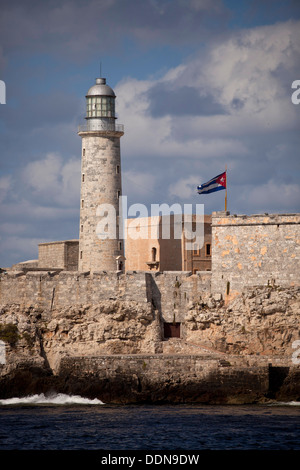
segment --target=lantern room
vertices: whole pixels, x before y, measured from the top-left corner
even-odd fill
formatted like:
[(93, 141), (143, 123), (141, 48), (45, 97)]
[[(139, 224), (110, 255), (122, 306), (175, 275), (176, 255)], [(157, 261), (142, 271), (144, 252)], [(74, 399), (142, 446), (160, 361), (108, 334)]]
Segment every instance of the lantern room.
[(101, 118), (99, 119), (106, 118), (116, 119), (115, 112), (115, 94), (111, 87), (106, 84), (106, 78), (96, 78), (96, 84), (90, 88), (86, 96), (86, 103), (87, 107), (86, 114), (86, 119)]

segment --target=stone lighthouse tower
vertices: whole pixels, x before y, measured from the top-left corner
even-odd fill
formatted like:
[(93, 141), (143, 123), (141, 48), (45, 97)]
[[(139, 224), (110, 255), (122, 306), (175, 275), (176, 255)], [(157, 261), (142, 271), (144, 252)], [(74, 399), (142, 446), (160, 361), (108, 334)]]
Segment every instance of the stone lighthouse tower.
[(79, 127), (79, 135), (82, 139), (81, 187), (79, 241), (79, 271), (109, 271), (124, 270), (124, 250), (123, 241), (119, 233), (119, 199), (122, 193), (121, 180), (120, 139), (123, 134), (123, 126), (116, 124), (115, 105), (116, 94), (106, 83), (106, 78), (97, 78), (95, 84), (88, 91), (86, 97), (86, 123)]

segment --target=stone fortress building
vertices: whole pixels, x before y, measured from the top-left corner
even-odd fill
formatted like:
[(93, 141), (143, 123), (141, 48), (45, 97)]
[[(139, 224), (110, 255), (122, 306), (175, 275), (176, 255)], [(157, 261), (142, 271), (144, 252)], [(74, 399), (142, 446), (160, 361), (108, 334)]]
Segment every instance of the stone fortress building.
[[(170, 238), (161, 237), (161, 229), (168, 219), (161, 216), (139, 219), (140, 227), (146, 230), (148, 237), (141, 238), (131, 237), (133, 219), (122, 221), (120, 199), (122, 195), (120, 145), (120, 139), (124, 132), (123, 126), (116, 123), (115, 94), (103, 78), (99, 78), (86, 95), (87, 108), (85, 125), (79, 127), (78, 133), (82, 140), (81, 161), (81, 187), (79, 239), (40, 243), (38, 259), (24, 262), (0, 270), (0, 294), (1, 322), (18, 324), (21, 345), (17, 354), (14, 346), (10, 347), (8, 365), (0, 367), (0, 380), (21, 364), (46, 364), (56, 376), (65, 377), (64, 383), (74, 379), (88, 383), (96, 381), (102, 397), (117, 397), (121, 382), (123, 397), (128, 393), (129, 401), (141, 396), (180, 396), (186, 399), (203, 399), (216, 390), (223, 396), (241, 395), (247, 398), (267, 393), (270, 388), (270, 364), (276, 363), (293, 373), (296, 366), (292, 362), (292, 344), (299, 339), (300, 239), (300, 214), (275, 214), (237, 215), (224, 210), (200, 217), (203, 228), (203, 245), (187, 250), (185, 226), (180, 225), (181, 237), (174, 237), (174, 215), (170, 217)], [(106, 237), (107, 226), (102, 220), (112, 221), (113, 236)], [(24, 340), (30, 336), (31, 341), (28, 356)], [(127, 235), (123, 240), (121, 224)], [(119, 384), (113, 393), (112, 383)], [(200, 221), (193, 215), (193, 224)]]
[[(115, 101), (116, 95), (104, 78), (99, 78), (86, 94), (86, 124), (79, 126), (78, 134), (82, 140), (81, 163), (81, 187), (79, 240), (56, 241), (39, 244), (39, 259), (13, 265), (12, 271), (20, 270), (24, 274), (33, 272), (74, 273), (74, 280), (82, 273), (90, 277), (93, 285), (98, 273), (115, 273), (119, 279), (125, 273), (125, 286), (129, 275), (143, 276), (149, 272), (157, 284), (160, 276), (177, 280), (184, 277), (191, 293), (183, 295), (185, 299), (196, 298), (204, 290), (230, 298), (241, 293), (248, 287), (274, 284), (287, 287), (300, 285), (300, 214), (231, 215), (228, 211), (215, 212), (211, 215), (192, 215), (193, 231), (197, 222), (203, 224), (203, 245), (186, 250), (186, 236), (183, 221), (178, 222), (174, 215), (138, 218), (139, 230), (147, 236), (136, 237), (136, 219), (122, 220), (120, 199), (122, 195), (120, 139), (124, 132), (124, 126), (116, 123)], [(174, 302), (167, 301), (168, 308), (161, 312), (163, 322), (170, 322), (174, 315)], [(127, 298), (135, 298), (134, 282), (127, 286)], [(170, 225), (170, 237), (162, 237), (164, 223)], [(185, 303), (181, 298), (180, 322), (184, 321)], [(175, 237), (175, 226), (179, 222), (181, 237)], [(149, 300), (149, 278), (143, 284)], [(77, 302), (87, 294), (78, 290)], [(168, 282), (164, 282), (166, 295), (168, 299)], [(54, 300), (60, 304), (62, 299), (58, 300), (59, 295), (57, 291)], [(123, 240), (121, 226), (125, 227), (126, 235)], [(111, 233), (105, 234), (109, 224)], [(197, 281), (192, 280), (197, 276)]]

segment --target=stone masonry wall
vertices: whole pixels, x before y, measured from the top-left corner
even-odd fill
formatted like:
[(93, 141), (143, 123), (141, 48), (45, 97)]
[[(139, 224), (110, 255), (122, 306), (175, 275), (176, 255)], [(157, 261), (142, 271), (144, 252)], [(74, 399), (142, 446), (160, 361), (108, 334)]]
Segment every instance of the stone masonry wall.
[(273, 284), (286, 287), (300, 285), (300, 214), (255, 215), (251, 216), (235, 215), (229, 215), (229, 213), (213, 213), (212, 220), (212, 292), (221, 292), (224, 296), (240, 294), (246, 287), (264, 286)]
[[(81, 184), (80, 221), (79, 254), (78, 271), (117, 271), (117, 256), (124, 256), (124, 249), (123, 242), (119, 237), (119, 227), (118, 223), (119, 211), (119, 198), (122, 194), (121, 179), (120, 138), (124, 133), (115, 131), (106, 132), (98, 131), (91, 132), (79, 132), (82, 139)], [(116, 234), (111, 234), (107, 239), (107, 230), (112, 230), (115, 226), (117, 220)], [(109, 227), (104, 226), (104, 222), (108, 220)], [(105, 216), (106, 211), (110, 211), (109, 216)]]
[(59, 273), (55, 272), (26, 272), (28, 273), (11, 271), (0, 276), (0, 304), (19, 304), (23, 306), (37, 305), (45, 309), (53, 309), (72, 305), (95, 304), (103, 300), (108, 300), (119, 299), (137, 301), (143, 303), (147, 302), (146, 293), (146, 288), (145, 273), (128, 274), (124, 275), (115, 272), (86, 274), (78, 272), (71, 272), (63, 271)]
[(150, 302), (159, 313), (164, 321), (172, 322), (175, 314), (176, 321), (183, 321), (189, 303), (197, 301), (202, 294), (210, 291), (210, 272), (201, 272), (192, 276), (190, 272), (167, 272), (163, 273), (137, 272), (128, 272), (124, 274), (115, 272), (105, 273), (106, 272), (87, 274), (76, 272), (37, 272), (10, 271), (0, 276), (0, 304), (18, 304), (22, 307), (28, 307), (32, 305), (51, 310), (72, 305), (72, 306), (88, 304), (93, 305), (105, 300), (120, 300), (144, 303)]
[(200, 299), (202, 295), (210, 292), (211, 272), (199, 272), (193, 276), (191, 272), (173, 271), (168, 272), (158, 273), (152, 274), (146, 272), (147, 292), (150, 300), (153, 304), (154, 308), (159, 311), (163, 321), (168, 322), (183, 322), (185, 318), (189, 306)]
[(65, 270), (69, 271), (78, 270), (78, 254), (79, 240), (67, 240), (65, 241), (59, 241), (39, 244), (39, 255), (38, 266), (39, 268), (52, 269), (56, 268)]
[(82, 357), (67, 357), (62, 359), (59, 373), (60, 377), (66, 377), (71, 384), (73, 392), (76, 383), (79, 390), (85, 387), (85, 395), (98, 396), (105, 402), (128, 403), (138, 401), (164, 402), (169, 401), (173, 402), (224, 403), (240, 403), (254, 401), (268, 392), (269, 384), (269, 366), (266, 360), (258, 364), (253, 361), (249, 363), (245, 358), (233, 358), (233, 361), (222, 361), (218, 358), (198, 355), (118, 355), (114, 356)]

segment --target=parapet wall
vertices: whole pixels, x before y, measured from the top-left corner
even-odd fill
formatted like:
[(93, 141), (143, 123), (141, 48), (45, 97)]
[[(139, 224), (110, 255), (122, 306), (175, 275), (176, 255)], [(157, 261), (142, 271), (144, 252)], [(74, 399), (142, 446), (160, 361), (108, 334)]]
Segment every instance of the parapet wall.
[[(8, 271), (0, 275), (0, 304), (19, 304), (23, 306), (37, 305), (45, 309), (50, 309), (87, 304), (93, 305), (101, 301), (114, 299), (152, 304), (165, 322), (182, 322), (188, 309), (188, 305), (199, 301), (204, 293), (221, 294), (223, 298), (240, 294), (248, 288), (259, 286), (276, 285), (282, 287), (300, 286), (300, 214), (285, 214), (244, 216), (218, 212), (212, 214), (212, 271), (201, 271), (196, 274), (186, 271), (170, 271), (160, 272), (148, 271), (100, 272), (86, 273), (77, 271), (41, 270), (39, 265), (39, 271)], [(61, 260), (65, 259), (65, 251), (61, 250)], [(68, 245), (64, 242), (64, 249)]]
[(10, 271), (0, 276), (0, 304), (18, 304), (22, 307), (28, 307), (33, 305), (50, 310), (70, 306), (93, 305), (106, 300), (121, 300), (142, 303), (152, 302), (154, 309), (159, 311), (165, 321), (173, 321), (175, 311), (176, 321), (181, 321), (183, 315), (189, 302), (197, 300), (202, 293), (210, 291), (210, 272), (203, 272), (193, 275), (189, 272), (170, 272), (166, 273), (136, 272), (128, 272), (124, 274), (117, 272), (86, 273), (61, 271), (62, 272), (40, 271), (25, 272)]
[(212, 214), (212, 292), (234, 295), (241, 292), (248, 287), (274, 285), (285, 287), (300, 285), (300, 214), (283, 214), (242, 216), (244, 215), (230, 215), (226, 212), (220, 213)]

